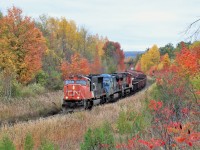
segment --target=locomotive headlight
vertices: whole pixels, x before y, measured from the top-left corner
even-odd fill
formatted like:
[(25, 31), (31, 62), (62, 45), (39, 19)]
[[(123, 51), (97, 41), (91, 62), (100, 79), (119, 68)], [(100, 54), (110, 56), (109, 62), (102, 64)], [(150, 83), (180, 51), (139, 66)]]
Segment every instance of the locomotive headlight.
[(67, 99), (68, 99), (68, 96), (64, 97)]
[(80, 99), (79, 95), (77, 98), (78, 99)]
[(74, 91), (75, 87), (74, 84), (72, 88)]

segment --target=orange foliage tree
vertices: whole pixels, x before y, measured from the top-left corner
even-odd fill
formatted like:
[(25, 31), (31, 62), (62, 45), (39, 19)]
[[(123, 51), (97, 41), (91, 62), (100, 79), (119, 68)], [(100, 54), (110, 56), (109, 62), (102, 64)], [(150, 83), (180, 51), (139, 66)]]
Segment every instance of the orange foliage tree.
[(76, 53), (75, 54), (71, 56), (71, 60), (70, 62), (66, 61), (63, 61), (61, 65), (61, 69), (63, 78), (66, 78), (67, 76), (74, 75), (83, 74), (81, 75), (86, 75), (90, 73), (90, 65), (87, 59), (81, 57), (80, 54)]
[(102, 73), (102, 67), (101, 62), (98, 56), (99, 55), (96, 55), (92, 64), (91, 65), (91, 73), (94, 74), (98, 74)]
[(7, 73), (7, 75), (12, 73), (16, 75), (18, 81), (24, 84), (28, 83), (35, 75), (40, 69), (42, 64), (42, 57), (44, 52), (46, 48), (45, 40), (43, 37), (41, 32), (35, 27), (34, 22), (30, 19), (32, 18), (22, 16), (22, 10), (15, 7), (14, 7), (10, 9), (8, 9), (7, 15), (3, 16), (0, 20), (0, 51), (1, 49), (0, 58), (0, 66), (3, 71)]

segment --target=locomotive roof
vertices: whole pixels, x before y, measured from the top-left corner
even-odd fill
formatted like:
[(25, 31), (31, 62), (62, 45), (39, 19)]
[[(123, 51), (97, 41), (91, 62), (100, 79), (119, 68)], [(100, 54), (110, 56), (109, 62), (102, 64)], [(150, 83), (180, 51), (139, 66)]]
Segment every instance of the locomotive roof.
[(109, 78), (113, 76), (109, 74), (102, 74), (99, 76), (105, 77), (109, 77)]
[(88, 76), (80, 75), (74, 75), (67, 77), (65, 80), (77, 78), (79, 79), (83, 78), (88, 80), (91, 81), (90, 78), (86, 77)]

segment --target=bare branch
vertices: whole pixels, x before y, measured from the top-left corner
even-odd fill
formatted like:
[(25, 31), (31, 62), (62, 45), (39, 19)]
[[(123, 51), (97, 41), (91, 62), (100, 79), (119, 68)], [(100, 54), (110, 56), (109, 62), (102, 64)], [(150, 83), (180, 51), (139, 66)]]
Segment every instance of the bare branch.
[(191, 40), (193, 40), (191, 39), (198, 40), (198, 36), (200, 35), (200, 24), (198, 26), (199, 21), (200, 22), (200, 18), (196, 20), (189, 25), (184, 32), (186, 36), (187, 35), (190, 35), (186, 38)]

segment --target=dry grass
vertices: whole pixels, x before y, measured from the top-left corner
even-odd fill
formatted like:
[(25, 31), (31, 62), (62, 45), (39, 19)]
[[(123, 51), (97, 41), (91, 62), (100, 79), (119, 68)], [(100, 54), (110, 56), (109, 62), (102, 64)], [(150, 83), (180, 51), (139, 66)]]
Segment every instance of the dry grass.
[(35, 144), (35, 148), (39, 146), (41, 142), (44, 138), (49, 140), (59, 145), (61, 149), (74, 150), (79, 149), (80, 142), (83, 140), (83, 136), (86, 131), (89, 127), (92, 128), (99, 127), (106, 121), (112, 124), (118, 119), (119, 113), (122, 109), (125, 111), (132, 110), (136, 112), (140, 112), (143, 107), (142, 102), (146, 97), (149, 90), (144, 90), (137, 93), (133, 96), (124, 99), (119, 101), (120, 102), (95, 107), (90, 111), (86, 111), (69, 114), (65, 114), (67, 115), (62, 114), (34, 121), (30, 121), (25, 123), (18, 123), (13, 126), (5, 125), (0, 128), (0, 137), (6, 134), (14, 141), (14, 143), (19, 150), (23, 148), (24, 139), (27, 133), (32, 134)]
[(62, 92), (60, 91), (58, 92), (54, 92), (48, 93), (41, 95), (35, 96), (37, 97), (32, 97), (21, 99), (13, 99), (9, 102), (4, 102), (0, 101), (0, 119), (1, 117), (0, 123), (5, 122), (10, 122), (18, 120), (28, 120), (28, 119), (36, 117), (45, 115), (50, 112), (56, 110), (54, 109), (59, 109), (62, 96)]

